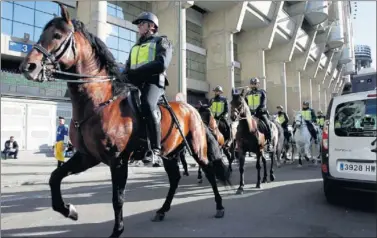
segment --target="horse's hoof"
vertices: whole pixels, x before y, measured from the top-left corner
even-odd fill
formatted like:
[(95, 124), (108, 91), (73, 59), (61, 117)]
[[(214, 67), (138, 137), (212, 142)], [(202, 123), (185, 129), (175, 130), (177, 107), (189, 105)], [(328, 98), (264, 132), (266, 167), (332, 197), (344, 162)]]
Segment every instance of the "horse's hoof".
[(185, 176), (189, 176), (189, 173), (188, 172), (184, 172), (183, 175)]
[(271, 182), (275, 180), (275, 176), (274, 175), (270, 175), (270, 180)]
[(256, 187), (256, 188), (261, 189), (262, 187), (262, 185), (261, 184), (257, 184)]
[(155, 216), (150, 220), (153, 222), (160, 222), (164, 220), (165, 214), (163, 213), (156, 213)]
[(303, 165), (299, 164), (298, 163), (297, 168), (302, 168), (302, 166)]
[(71, 204), (68, 204), (69, 213), (67, 217), (75, 221), (79, 220), (78, 219), (78, 214), (75, 207)]
[(111, 238), (116, 238), (121, 237), (119, 236), (123, 233), (124, 229), (123, 227), (121, 230), (114, 230), (110, 236), (108, 237)]
[(309, 162), (310, 161), (309, 157), (305, 156), (305, 160)]
[(216, 213), (214, 217), (217, 218), (223, 218), (225, 214), (225, 213), (224, 209), (219, 209), (221, 210), (217, 210)]
[(198, 183), (197, 181), (198, 184), (202, 184), (203, 180), (202, 179), (198, 179)]
[(242, 195), (244, 192), (243, 188), (238, 188), (236, 192), (237, 195)]
[(267, 183), (268, 182), (267, 178), (263, 178), (262, 183)]

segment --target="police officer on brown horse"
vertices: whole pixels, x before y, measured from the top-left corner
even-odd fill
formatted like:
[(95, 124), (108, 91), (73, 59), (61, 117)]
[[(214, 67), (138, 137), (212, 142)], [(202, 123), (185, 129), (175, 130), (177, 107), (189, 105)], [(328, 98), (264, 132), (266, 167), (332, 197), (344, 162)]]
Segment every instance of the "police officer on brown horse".
[[(161, 36), (157, 35), (159, 24), (158, 19), (153, 13), (147, 12), (142, 12), (132, 23), (138, 27), (140, 37), (136, 43), (132, 48), (128, 59), (126, 63), (126, 67), (124, 72), (125, 80), (133, 84), (140, 89), (141, 95), (141, 109), (146, 122), (152, 151), (155, 156), (160, 159), (161, 149), (161, 130), (159, 114), (158, 102), (165, 91), (165, 87), (169, 85), (166, 76), (166, 71), (170, 63), (172, 56), (172, 45), (166, 36)], [(151, 162), (151, 158), (144, 158), (143, 163)]]

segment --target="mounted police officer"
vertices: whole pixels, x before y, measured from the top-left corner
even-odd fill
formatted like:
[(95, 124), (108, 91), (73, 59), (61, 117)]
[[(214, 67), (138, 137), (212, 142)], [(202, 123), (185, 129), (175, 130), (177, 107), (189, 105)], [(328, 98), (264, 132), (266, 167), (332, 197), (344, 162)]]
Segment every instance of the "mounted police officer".
[(267, 150), (270, 151), (271, 149), (271, 131), (269, 121), (269, 115), (266, 106), (267, 102), (266, 91), (262, 89), (259, 89), (260, 82), (258, 78), (251, 78), (250, 81), (250, 89), (245, 96), (245, 99), (248, 104), (251, 114), (255, 115), (257, 117), (264, 122), (267, 131), (266, 135), (267, 143)]
[(310, 105), (308, 101), (304, 101), (302, 105), (302, 109), (301, 114), (303, 119), (305, 120), (309, 131), (315, 141), (316, 145), (317, 143), (317, 134), (314, 127), (313, 123), (316, 123), (317, 118), (316, 117), (314, 110), (308, 106)]
[(289, 118), (286, 112), (284, 110), (283, 112), (283, 107), (284, 106), (281, 105), (277, 106), (277, 108), (278, 112), (277, 113), (277, 120), (278, 122), (282, 127), (284, 131), (285, 138), (289, 139), (289, 135), (288, 128)]
[(214, 116), (214, 118), (220, 122), (224, 123), (228, 135), (224, 135), (224, 136), (228, 136), (229, 139), (230, 137), (230, 127), (227, 119), (229, 111), (228, 108), (227, 98), (221, 95), (223, 92), (223, 90), (221, 86), (216, 86), (214, 89), (215, 97), (211, 99), (209, 103), (211, 111)]
[[(126, 63), (126, 67), (124, 73), (125, 79), (140, 89), (141, 95), (142, 112), (148, 129), (152, 152), (159, 159), (161, 159), (160, 155), (161, 151), (161, 130), (158, 105), (159, 100), (165, 91), (165, 87), (169, 85), (166, 76), (166, 71), (172, 58), (172, 45), (166, 36), (157, 36), (159, 24), (158, 19), (153, 13), (147, 12), (143, 12), (131, 23), (137, 25), (140, 37), (136, 43), (132, 48), (128, 59)], [(144, 164), (152, 161), (146, 158), (143, 160)]]
[(325, 120), (325, 116), (324, 116), (322, 111), (320, 109), (317, 113), (317, 125), (322, 129), (323, 129)]

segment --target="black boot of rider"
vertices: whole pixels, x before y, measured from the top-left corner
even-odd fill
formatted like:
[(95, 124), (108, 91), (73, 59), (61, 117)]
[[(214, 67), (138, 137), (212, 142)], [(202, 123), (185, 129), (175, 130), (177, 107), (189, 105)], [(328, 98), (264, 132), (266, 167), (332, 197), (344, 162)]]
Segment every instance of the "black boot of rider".
[(159, 118), (153, 112), (153, 116), (147, 120), (146, 119), (149, 134), (149, 138), (153, 155), (149, 155), (147, 156), (143, 159), (143, 163), (146, 164), (152, 162), (154, 163), (152, 167), (160, 167), (161, 157), (161, 128), (159, 120)]

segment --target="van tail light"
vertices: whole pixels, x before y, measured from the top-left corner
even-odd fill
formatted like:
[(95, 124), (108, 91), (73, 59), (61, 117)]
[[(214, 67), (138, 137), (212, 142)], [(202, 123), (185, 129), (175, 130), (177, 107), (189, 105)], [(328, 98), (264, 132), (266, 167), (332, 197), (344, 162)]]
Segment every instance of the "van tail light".
[(329, 121), (325, 121), (322, 134), (322, 145), (323, 149), (328, 150), (328, 131)]
[(368, 94), (367, 96), (368, 98), (370, 97), (374, 98), (372, 97), (377, 97), (377, 94)]

